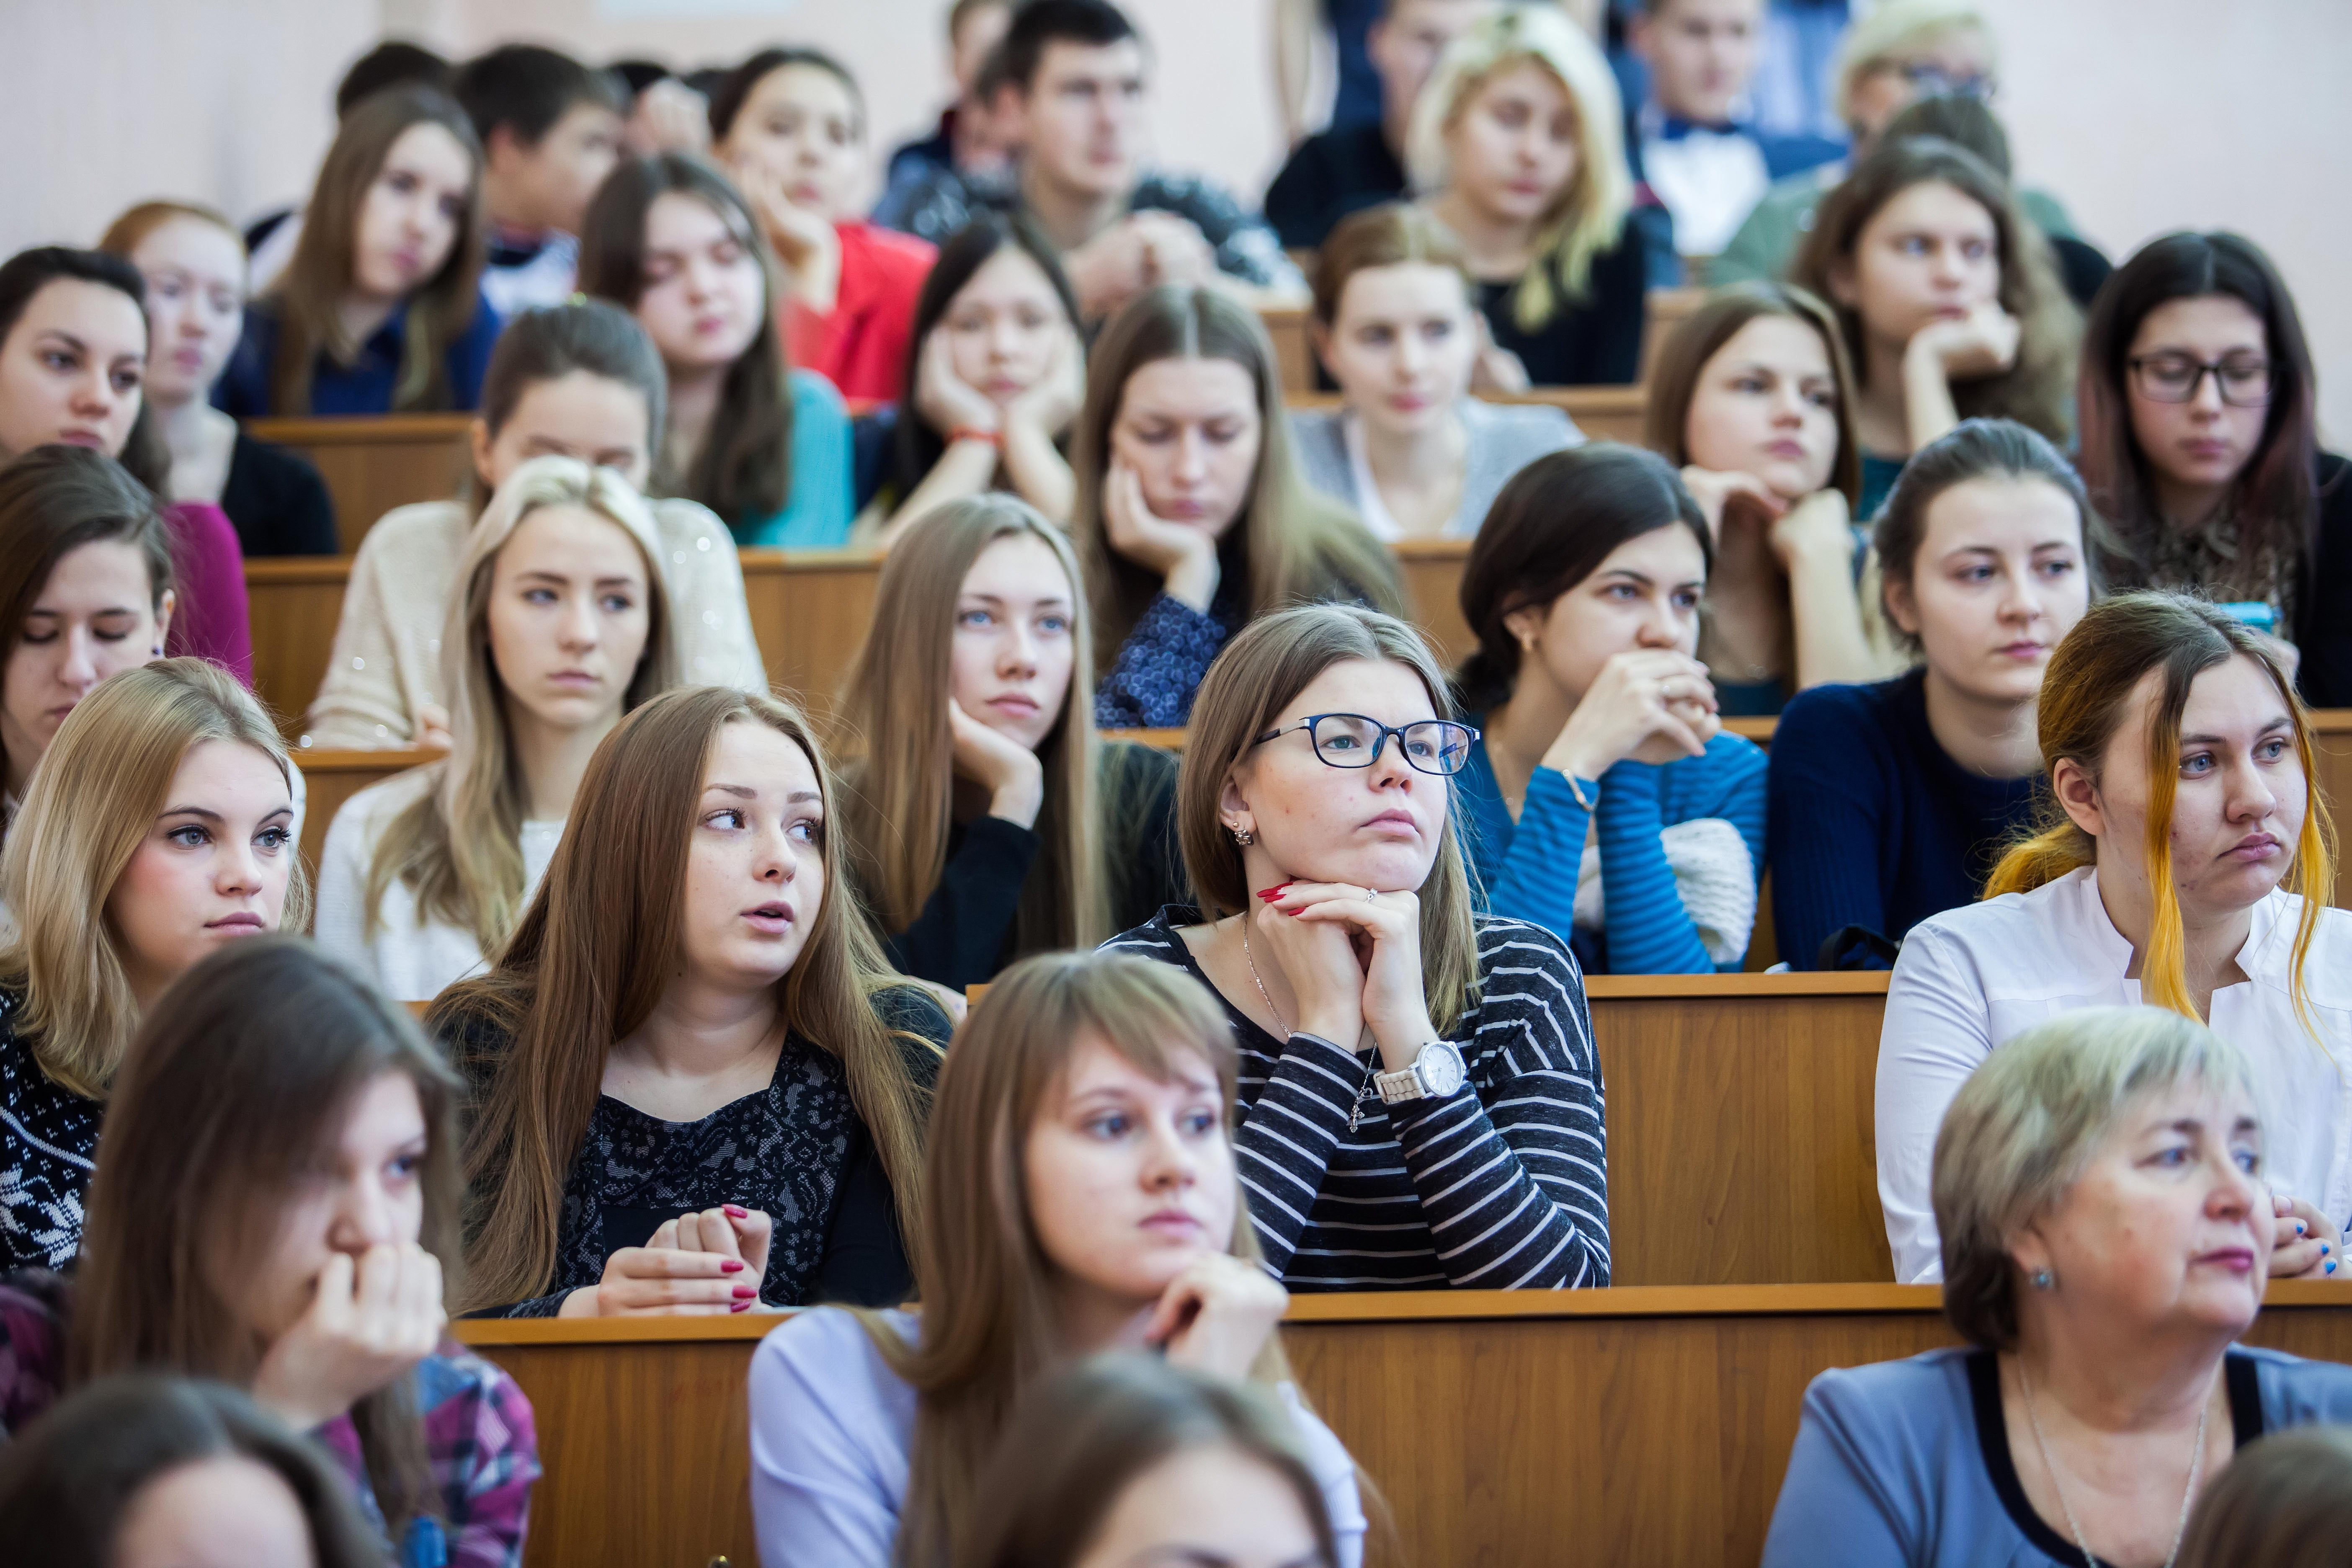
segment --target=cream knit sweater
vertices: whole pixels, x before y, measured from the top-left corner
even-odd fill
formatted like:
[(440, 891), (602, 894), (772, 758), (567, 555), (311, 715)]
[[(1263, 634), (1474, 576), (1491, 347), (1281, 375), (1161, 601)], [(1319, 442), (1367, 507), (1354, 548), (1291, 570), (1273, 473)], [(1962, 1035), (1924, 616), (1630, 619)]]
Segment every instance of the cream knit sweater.
[[(320, 689), (306, 716), (301, 745), (320, 749), (397, 749), (415, 745), (421, 704), (448, 705), (441, 686), (441, 638), (470, 521), (459, 502), (441, 501), (402, 506), (371, 528), (352, 563), (330, 663)], [(688, 683), (766, 691), (768, 683), (750, 621), (741, 573), (731, 534), (707, 509), (688, 500), (649, 500), (665, 552), (680, 662)]]

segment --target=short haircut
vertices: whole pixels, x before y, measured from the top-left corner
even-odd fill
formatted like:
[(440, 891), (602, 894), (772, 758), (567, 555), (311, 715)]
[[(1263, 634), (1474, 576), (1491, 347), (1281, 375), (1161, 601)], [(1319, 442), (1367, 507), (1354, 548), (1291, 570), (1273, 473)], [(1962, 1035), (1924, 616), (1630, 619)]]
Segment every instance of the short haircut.
[(709, 99), (708, 118), (714, 143), (724, 142), (755, 88), (771, 73), (793, 65), (824, 71), (841, 83), (849, 95), (862, 136), (866, 114), (862, 89), (848, 68), (834, 56), (812, 47), (777, 47), (760, 50), (725, 75)]
[(992, 8), (1014, 9), (1017, 0), (953, 0), (946, 17), (946, 36), (951, 46), (959, 39), (965, 26), (976, 14)]
[(1865, 76), (1927, 43), (1956, 32), (1973, 32), (1983, 40), (1988, 65), (1997, 69), (1996, 37), (1978, 0), (1885, 0), (1851, 26), (1835, 63), (1833, 101), (1841, 117), (1851, 122), (1848, 109), (1853, 90)]
[(456, 70), (451, 62), (433, 50), (402, 40), (386, 40), (365, 53), (348, 68), (336, 91), (335, 105), (338, 120), (347, 115), (360, 103), (386, 88), (415, 84), (448, 91)]
[(1128, 16), (1108, 0), (1026, 0), (1016, 8), (1000, 47), (1003, 84), (1016, 86), (1025, 92), (1034, 85), (1035, 75), (1048, 46), (1057, 42), (1104, 48), (1140, 36)]
[(503, 125), (522, 148), (535, 147), (573, 107), (586, 102), (622, 115), (628, 108), (627, 93), (609, 71), (592, 69), (568, 55), (537, 45), (513, 44), (497, 47), (457, 69), (450, 89), (473, 123), (478, 136), (487, 149), (494, 131)]
[(2018, 1268), (2007, 1247), (2012, 1232), (2061, 1205), (2102, 1143), (2135, 1102), (2191, 1081), (2254, 1097), (2251, 1068), (2237, 1047), (2201, 1024), (2162, 1007), (2116, 1007), (2081, 1009), (2036, 1026), (1996, 1048), (1965, 1082), (1946, 1113), (1934, 1149), (1932, 1191), (1942, 1250), (1946, 1316), (1963, 1337), (1986, 1350), (2007, 1351), (2016, 1346)]

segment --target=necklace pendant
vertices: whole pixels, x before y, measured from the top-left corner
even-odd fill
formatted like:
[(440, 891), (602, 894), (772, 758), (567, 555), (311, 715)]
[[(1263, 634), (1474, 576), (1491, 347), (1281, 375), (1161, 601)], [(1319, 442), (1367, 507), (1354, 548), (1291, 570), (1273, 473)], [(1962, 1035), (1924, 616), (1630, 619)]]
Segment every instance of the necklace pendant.
[(1351, 1135), (1359, 1131), (1361, 1109), (1361, 1103), (1360, 1100), (1356, 1104), (1351, 1107), (1348, 1126)]

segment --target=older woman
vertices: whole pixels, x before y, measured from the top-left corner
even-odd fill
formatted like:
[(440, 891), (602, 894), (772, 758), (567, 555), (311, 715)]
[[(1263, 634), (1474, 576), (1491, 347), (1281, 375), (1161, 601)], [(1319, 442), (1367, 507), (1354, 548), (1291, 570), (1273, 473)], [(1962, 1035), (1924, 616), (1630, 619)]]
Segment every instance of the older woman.
[(2352, 1369), (2233, 1344), (2255, 1321), (2272, 1266), (2273, 1215), (2251, 1068), (2236, 1047), (2203, 1026), (2165, 1009), (2109, 1007), (2076, 1011), (2022, 1033), (1990, 1056), (1955, 1098), (1937, 1140), (1933, 1189), (1944, 1260), (1946, 1314), (1970, 1344), (1880, 1365), (1825, 1373), (1813, 1383), (1764, 1553), (1764, 1565), (2149, 1564), (2173, 1562), (2197, 1490), (2265, 1432), (2352, 1419)]

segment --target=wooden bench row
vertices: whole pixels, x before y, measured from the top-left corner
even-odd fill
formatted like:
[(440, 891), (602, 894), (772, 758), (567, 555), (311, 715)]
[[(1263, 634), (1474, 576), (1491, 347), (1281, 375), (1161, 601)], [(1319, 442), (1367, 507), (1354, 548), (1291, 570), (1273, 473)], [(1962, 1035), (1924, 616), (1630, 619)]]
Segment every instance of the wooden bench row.
[[(1932, 1288), (1849, 1285), (1312, 1296), (1295, 1300), (1284, 1335), (1302, 1390), (1369, 1476), (1394, 1515), (1398, 1552), (1372, 1553), (1378, 1564), (1642, 1564), (1645, 1568), (1748, 1568), (1758, 1561), (1811, 1379), (1823, 1370), (1902, 1357), (1955, 1342)], [(544, 1474), (533, 1500), (527, 1565), (579, 1568), (758, 1562), (750, 1513), (747, 1364), (774, 1319), (467, 1321), (459, 1335), (516, 1376), (533, 1404)], [(2275, 1283), (2249, 1342), (2314, 1358), (2352, 1362), (2352, 1306), (2339, 1286)]]

